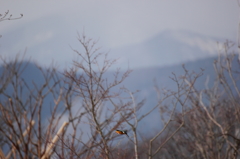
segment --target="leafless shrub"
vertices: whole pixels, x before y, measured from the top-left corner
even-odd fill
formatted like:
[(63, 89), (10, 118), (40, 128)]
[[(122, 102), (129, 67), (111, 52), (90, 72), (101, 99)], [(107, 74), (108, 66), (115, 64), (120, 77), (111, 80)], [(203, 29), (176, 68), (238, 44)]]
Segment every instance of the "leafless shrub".
[[(6, 158), (40, 158), (44, 156), (50, 143), (54, 137), (58, 129), (60, 120), (65, 108), (61, 101), (64, 93), (65, 93), (61, 83), (61, 79), (54, 68), (49, 69), (45, 71), (40, 67), (36, 69), (41, 76), (43, 81), (42, 83), (37, 83), (34, 81), (30, 81), (22, 77), (22, 72), (26, 69), (28, 62), (19, 62), (17, 58), (14, 62), (7, 63), (3, 60), (4, 66), (1, 76), (2, 80), (1, 89), (0, 116), (1, 120), (0, 134), (1, 138), (1, 143), (5, 153)], [(53, 98), (51, 102), (49, 102), (49, 98)]]
[[(184, 119), (185, 123), (181, 130), (172, 137), (169, 143), (165, 145), (164, 149), (166, 150), (161, 153), (161, 157), (170, 158), (239, 158), (239, 144), (240, 146), (239, 137), (239, 107), (240, 109), (239, 100), (239, 83), (239, 61), (237, 60), (237, 56), (230, 51), (231, 47), (230, 43), (226, 41), (223, 52), (219, 54), (219, 58), (213, 63), (216, 75), (215, 81), (210, 83), (211, 82), (206, 81), (206, 88), (198, 88), (192, 84), (193, 82), (192, 77), (194, 76), (189, 74), (187, 70), (184, 71), (187, 73), (184, 77), (185, 84), (189, 87), (191, 86), (191, 93), (188, 98), (189, 107), (185, 111), (185, 115)], [(176, 119), (176, 124), (172, 124), (168, 131), (173, 132), (178, 126), (182, 124), (182, 113), (179, 112), (174, 115)]]
[[(110, 151), (114, 147), (111, 147), (113, 141), (116, 136), (113, 136), (113, 132), (118, 128), (123, 126), (123, 122), (124, 123), (132, 118), (132, 114), (133, 110), (130, 106), (130, 103), (122, 100), (121, 93), (122, 93), (120, 85), (129, 74), (132, 71), (128, 70), (121, 74), (119, 69), (110, 77), (106, 77), (105, 75), (108, 70), (117, 60), (109, 60), (106, 53), (101, 53), (96, 46), (96, 42), (91, 39), (89, 39), (83, 34), (81, 37), (79, 34), (78, 40), (83, 47), (83, 52), (78, 52), (80, 51), (72, 49), (78, 54), (82, 61), (74, 61), (74, 67), (68, 70), (66, 70), (64, 74), (67, 78), (66, 82), (71, 84), (74, 92), (80, 104), (79, 105), (83, 110), (81, 111), (85, 112), (84, 118), (84, 122), (89, 125), (89, 133), (87, 129), (84, 133), (89, 135), (87, 143), (82, 141), (79, 139), (72, 142), (81, 142), (82, 146), (81, 147), (82, 151), (78, 152), (77, 155), (79, 158), (82, 155), (87, 158), (90, 158), (94, 156), (97, 158), (113, 158), (113, 157)], [(75, 127), (74, 132), (79, 125), (72, 125)], [(103, 57), (102, 61), (98, 60)], [(122, 116), (119, 115), (123, 112)], [(77, 122), (78, 124), (81, 122)]]
[[(138, 91), (133, 91), (123, 87), (122, 83), (130, 75), (131, 69), (121, 73), (119, 68), (109, 76), (108, 71), (117, 60), (108, 60), (107, 53), (101, 53), (94, 40), (87, 38), (84, 34), (78, 36), (78, 40), (83, 49), (81, 51), (73, 49), (81, 60), (73, 60), (73, 67), (65, 70), (63, 74), (59, 74), (54, 67), (44, 69), (35, 65), (35, 71), (41, 79), (40, 81), (30, 81), (22, 76), (29, 63), (17, 58), (11, 62), (2, 59), (3, 69), (0, 75), (0, 120), (1, 124), (0, 131), (0, 142), (3, 152), (0, 150), (1, 158), (62, 158), (66, 159), (83, 158), (166, 158), (238, 158), (240, 144), (239, 127), (239, 85), (239, 71), (235, 65), (240, 63), (230, 51), (231, 45), (227, 41), (225, 45), (224, 54), (220, 54), (219, 58), (213, 64), (216, 74), (215, 82), (206, 82), (205, 88), (198, 88), (196, 82), (205, 71), (201, 70), (197, 73), (189, 70), (183, 66), (185, 73), (179, 77), (173, 73), (171, 78), (176, 84), (176, 91), (160, 89), (156, 83), (157, 104), (141, 112), (145, 105), (145, 99), (136, 100)], [(139, 122), (150, 116), (152, 112), (159, 109), (162, 125), (155, 127), (152, 136), (144, 136), (139, 130)], [(125, 136), (128, 142), (119, 142), (118, 135), (113, 132), (117, 129), (125, 129), (132, 132)]]

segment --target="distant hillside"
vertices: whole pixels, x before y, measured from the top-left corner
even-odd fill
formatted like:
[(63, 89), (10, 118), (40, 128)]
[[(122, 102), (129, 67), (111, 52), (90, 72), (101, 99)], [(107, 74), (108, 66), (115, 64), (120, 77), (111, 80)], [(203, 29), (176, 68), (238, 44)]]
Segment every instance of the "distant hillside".
[[(153, 88), (153, 82), (155, 79), (160, 88), (174, 89), (175, 87), (174, 82), (168, 77), (172, 76), (172, 72), (179, 76), (184, 74), (184, 70), (181, 63), (177, 65), (170, 66), (164, 67), (154, 67), (150, 68), (140, 69), (133, 70), (133, 71), (130, 75), (130, 77), (126, 79), (124, 83), (128, 88), (141, 90), (143, 91), (151, 89), (152, 86)], [(207, 58), (199, 60), (184, 63), (186, 69), (190, 71), (200, 72), (202, 67), (203, 70), (204, 68), (204, 74), (202, 78), (200, 79), (202, 83), (206, 77), (207, 76), (211, 76), (209, 77), (213, 80), (214, 79), (214, 75), (213, 62), (217, 57), (210, 57), (212, 58)]]
[[(149, 109), (154, 106), (157, 102), (157, 95), (154, 89), (154, 79), (158, 85), (160, 89), (164, 88), (172, 90), (176, 90), (176, 84), (168, 77), (172, 76), (172, 71), (178, 76), (183, 75), (184, 71), (181, 65), (172, 65), (174, 66), (162, 67), (156, 67), (141, 69), (135, 69), (130, 75), (122, 84), (131, 91), (140, 90), (140, 92), (137, 97), (138, 101), (144, 98), (146, 99), (146, 103), (142, 112)], [(212, 58), (207, 58), (190, 62), (185, 62), (185, 67), (190, 71), (200, 72), (200, 68), (204, 69), (204, 73), (202, 77), (198, 79), (197, 86), (199, 88), (204, 88), (204, 84), (208, 75), (209, 78), (209, 87), (211, 87), (215, 78), (215, 73), (213, 67), (213, 61), (218, 57), (210, 57)], [(33, 88), (33, 82), (38, 84), (39, 83), (44, 83), (43, 78), (40, 71), (37, 69), (35, 65), (30, 63), (27, 66), (22, 75), (22, 76), (29, 85), (29, 86)], [(159, 110), (155, 110), (150, 116), (140, 123), (139, 127), (140, 129), (144, 125), (150, 127), (159, 124), (160, 118), (158, 111)], [(107, 72), (105, 77), (111, 78), (113, 72)], [(239, 66), (235, 60), (233, 67), (235, 69), (239, 69)], [(7, 91), (10, 95), (13, 90), (9, 86)], [(46, 104), (53, 100), (48, 97)], [(0, 67), (0, 74), (2, 71), (4, 67)], [(49, 113), (44, 113), (45, 117)], [(118, 87), (114, 89), (119, 89)]]
[[(154, 88), (154, 79), (158, 85), (160, 89), (165, 88), (165, 89), (176, 90), (178, 85), (168, 77), (172, 76), (172, 72), (179, 76), (184, 74), (184, 70), (180, 64), (176, 65), (165, 67), (157, 67), (142, 69), (138, 69), (134, 70), (130, 76), (126, 80), (124, 83), (125, 86), (133, 91), (136, 90), (140, 90), (140, 95), (139, 93), (138, 99), (146, 98), (146, 103), (143, 111), (141, 112), (145, 112), (148, 110), (156, 104), (157, 104), (157, 96), (156, 92)], [(213, 83), (216, 77), (216, 74), (214, 70), (213, 63), (217, 58), (216, 56), (214, 57), (206, 58), (199, 60), (188, 62), (185, 63), (185, 68), (189, 71), (193, 71), (197, 73), (201, 72), (201, 69), (204, 69), (203, 74), (196, 82), (196, 88), (204, 89), (206, 80), (208, 77), (208, 86), (209, 88), (213, 87)], [(160, 117), (159, 110), (155, 110), (151, 115), (151, 117), (147, 118), (139, 124), (139, 128), (145, 128), (148, 126), (152, 127), (153, 126), (159, 125)], [(233, 63), (232, 69), (236, 70), (240, 69), (237, 59)], [(146, 128), (141, 131), (148, 133)], [(229, 80), (231, 79), (226, 79)]]
[[(215, 37), (211, 37), (195, 33), (190, 31), (178, 30), (165, 30), (146, 40), (139, 43), (129, 45), (116, 48), (111, 48), (101, 45), (101, 38), (97, 47), (102, 47), (101, 52), (105, 52), (109, 51), (109, 57), (115, 59), (119, 58), (117, 66), (121, 68), (126, 69), (129, 63), (130, 68), (162, 67), (169, 66), (182, 63), (216, 56), (218, 52), (217, 43), (225, 41), (227, 39), (220, 39)], [(16, 30), (6, 33), (1, 39), (0, 47), (1, 55), (8, 57), (15, 57), (16, 54), (27, 48), (26, 58), (30, 57), (41, 65), (44, 66), (49, 66), (54, 61), (62, 68), (69, 65), (72, 61), (72, 60), (77, 58), (77, 54), (72, 51), (70, 47), (81, 51), (81, 46), (76, 39), (77, 33), (69, 34), (72, 32), (61, 32), (60, 30), (64, 28), (64, 26), (60, 26), (57, 28), (51, 25), (47, 26), (54, 32), (49, 32), (43, 28), (46, 23), (39, 23), (40, 19), (35, 22), (32, 22), (26, 25), (32, 27), (26, 30), (25, 26), (20, 27)], [(26, 32), (31, 32), (31, 34), (26, 34)], [(59, 19), (54, 19), (58, 21)]]
[(217, 42), (223, 42), (227, 39), (221, 39), (213, 37), (209, 37), (188, 31), (179, 31), (167, 30), (162, 32), (151, 38), (145, 41), (140, 43), (119, 48), (111, 50), (111, 54), (115, 54), (119, 56), (121, 61), (125, 62), (130, 61), (130, 67), (134, 68), (138, 67), (143, 68), (151, 66), (152, 67), (161, 67), (174, 65), (184, 63), (189, 61), (193, 61), (217, 56), (219, 49)]

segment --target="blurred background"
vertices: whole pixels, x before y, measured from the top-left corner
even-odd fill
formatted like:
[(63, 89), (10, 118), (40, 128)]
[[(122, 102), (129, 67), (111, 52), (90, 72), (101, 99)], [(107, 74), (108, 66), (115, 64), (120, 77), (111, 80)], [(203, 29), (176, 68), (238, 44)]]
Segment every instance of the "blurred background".
[(116, 67), (120, 67), (123, 69), (130, 67), (131, 69), (164, 66), (178, 64), (188, 61), (193, 61), (208, 57), (215, 56), (218, 54), (218, 47), (217, 42), (225, 41), (227, 39), (236, 42), (239, 17), (239, 7), (237, 1), (216, 0), (210, 1), (206, 0), (196, 1), (187, 0), (179, 1), (126, 1), (91, 1), (73, 1), (69, 2), (63, 1), (13, 2), (9, 1), (1, 2), (0, 6), (1, 14), (9, 10), (12, 15), (16, 17), (23, 13), (24, 17), (20, 20), (10, 21), (1, 21), (0, 32), (2, 36), (0, 40), (0, 56), (13, 57), (19, 53), (23, 53), (27, 48), (25, 58), (33, 60), (44, 66), (48, 66), (53, 62), (59, 65), (60, 68), (64, 68), (71, 64), (72, 60), (77, 57), (70, 47), (77, 49), (79, 45), (76, 38), (78, 32), (98, 41), (98, 46), (102, 48), (102, 51), (109, 52), (109, 57), (119, 59)]
[[(43, 127), (55, 123), (55, 128), (47, 128), (56, 134), (56, 131), (65, 120), (74, 125), (74, 120), (79, 119), (75, 128), (77, 137), (81, 135), (78, 140), (70, 134), (75, 131), (72, 124), (66, 134), (72, 136), (72, 143), (79, 141), (78, 147), (73, 144), (71, 148), (67, 147), (66, 151), (72, 152), (77, 147), (86, 158), (94, 154), (98, 155), (116, 153), (121, 157), (121, 151), (136, 157), (138, 153), (134, 147), (138, 145), (144, 158), (151, 156), (150, 150), (158, 150), (152, 157), (162, 154), (167, 158), (174, 152), (184, 158), (185, 154), (198, 156), (208, 154), (216, 157), (218, 153), (224, 156), (228, 156), (231, 150), (231, 157), (239, 147), (239, 139), (236, 140), (237, 148), (229, 150), (225, 148), (228, 142), (227, 137), (222, 147), (223, 153), (216, 147), (211, 154), (209, 149), (218, 142), (222, 132), (203, 110), (203, 108), (199, 109), (199, 102), (206, 103), (212, 114), (226, 130), (239, 133), (239, 104), (239, 60), (230, 53), (236, 53), (237, 34), (239, 27), (240, 6), (237, 0), (208, 0), (194, 1), (190, 0), (172, 1), (129, 1), (125, 0), (117, 1), (109, 1), (105, 0), (97, 1), (59, 1), (54, 0), (50, 1), (0, 1), (0, 14), (7, 12), (14, 18), (23, 17), (16, 20), (0, 20), (0, 66), (0, 87), (1, 110), (0, 117), (6, 117), (8, 122), (8, 112), (20, 110), (19, 113), (23, 119), (27, 119), (21, 109), (15, 109), (7, 110), (12, 106), (27, 106), (39, 109), (40, 115), (30, 109), (23, 110), (28, 115), (33, 113), (31, 120), (38, 120)], [(81, 62), (81, 58), (74, 50), (84, 53), (84, 49), (77, 39), (79, 35), (83, 35), (96, 41), (100, 52), (107, 53), (109, 59), (118, 60), (104, 75), (103, 85), (99, 88), (105, 88), (105, 82), (114, 81), (114, 72), (117, 68), (121, 68), (118, 74), (122, 75), (128, 69), (134, 70), (128, 78), (105, 94), (100, 91), (100, 105), (94, 98), (83, 97), (76, 93), (74, 89), (82, 91), (84, 86), (75, 82), (79, 80), (89, 87), (88, 76), (87, 72), (80, 78), (75, 79), (70, 76), (73, 60)], [(115, 106), (111, 103), (106, 95), (120, 91), (124, 92)], [(125, 136), (117, 136), (114, 129), (127, 129), (131, 140)], [(137, 94), (132, 95), (139, 105), (136, 115), (132, 106), (131, 93), (140, 90)], [(64, 88), (66, 94), (60, 103), (56, 104), (57, 95), (61, 96), (60, 88)], [(135, 128), (130, 126), (144, 114), (148, 114)], [(32, 153), (37, 150), (36, 146), (41, 147), (42, 138), (35, 135), (41, 132), (34, 134), (40, 142), (32, 147)], [(4, 137), (8, 135), (3, 127), (0, 136), (4, 136), (0, 141), (1, 145), (6, 145)], [(13, 144), (6, 139), (9, 146), (3, 147), (4, 153), (11, 150)], [(156, 137), (155, 147), (149, 146), (152, 137)], [(29, 126), (28, 122), (23, 127), (20, 123), (18, 130), (25, 130)], [(205, 140), (211, 132), (216, 137), (212, 140)], [(50, 119), (54, 120), (59, 116), (59, 122), (49, 124)], [(52, 112), (52, 107), (60, 106), (60, 111)], [(162, 129), (165, 124), (167, 128), (161, 135), (157, 135)], [(194, 88), (186, 83), (186, 79), (194, 83)], [(186, 127), (181, 126), (185, 114)], [(52, 65), (56, 66), (58, 70), (46, 68)], [(173, 135), (179, 126), (181, 130), (177, 135)], [(125, 101), (130, 101), (127, 108), (123, 107)], [(138, 136), (138, 142), (132, 141), (134, 136)], [(221, 60), (219, 56), (224, 53), (228, 53)], [(127, 120), (121, 119), (123, 111)], [(166, 96), (170, 96), (163, 102), (159, 102)], [(188, 114), (184, 112), (182, 108), (189, 110)], [(205, 91), (202, 99), (200, 91)], [(102, 62), (103, 58), (99, 56), (98, 61)], [(36, 100), (37, 105), (32, 103), (32, 99)], [(84, 148), (91, 149), (87, 154)], [(97, 104), (101, 111), (95, 110)], [(108, 145), (111, 153), (106, 152)], [(67, 79), (71, 84), (63, 83)], [(169, 136), (171, 140), (168, 145), (167, 141)], [(181, 65), (185, 63), (186, 71)], [(94, 88), (100, 85), (97, 81)], [(173, 121), (167, 124), (164, 120)], [(169, 146), (165, 149), (161, 144)], [(45, 96), (40, 93), (50, 93)], [(100, 150), (95, 142), (100, 144)], [(63, 73), (66, 78), (62, 81)], [(52, 91), (51, 84), (56, 90)], [(128, 89), (122, 91), (123, 86)], [(21, 134), (16, 130), (14, 134)], [(85, 76), (87, 80), (81, 81)], [(10, 96), (13, 100), (8, 102)], [(192, 80), (197, 76), (197, 81)], [(98, 120), (93, 120), (96, 115)], [(47, 139), (44, 146), (48, 145)], [(182, 102), (186, 97), (186, 103)], [(19, 116), (15, 116), (17, 122)], [(100, 136), (100, 130), (104, 137)], [(128, 143), (127, 148), (123, 145)], [(172, 150), (167, 153), (166, 149)], [(99, 97), (96, 92), (96, 99)], [(68, 70), (67, 74), (63, 70)], [(234, 117), (233, 112), (237, 112)], [(38, 158), (42, 155), (38, 153)], [(173, 110), (173, 116), (170, 115)], [(77, 78), (79, 74), (75, 74)], [(20, 154), (23, 150), (19, 150)]]

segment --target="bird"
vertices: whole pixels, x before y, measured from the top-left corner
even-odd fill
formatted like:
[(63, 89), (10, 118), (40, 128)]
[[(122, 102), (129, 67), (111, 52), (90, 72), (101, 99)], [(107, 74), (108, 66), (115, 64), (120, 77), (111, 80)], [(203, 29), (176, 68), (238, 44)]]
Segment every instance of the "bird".
[(125, 131), (121, 130), (116, 130), (115, 132), (122, 135), (124, 134), (128, 136), (126, 129)]

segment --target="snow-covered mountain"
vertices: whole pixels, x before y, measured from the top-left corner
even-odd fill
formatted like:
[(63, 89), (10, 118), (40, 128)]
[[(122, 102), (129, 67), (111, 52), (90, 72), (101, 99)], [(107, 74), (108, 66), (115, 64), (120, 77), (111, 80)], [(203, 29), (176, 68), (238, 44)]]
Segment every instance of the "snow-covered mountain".
[(218, 42), (222, 43), (227, 39), (214, 38), (205, 36), (195, 33), (187, 31), (172, 31), (168, 30), (163, 32), (148, 40), (138, 44), (123, 47), (116, 49), (111, 50), (111, 53), (119, 55), (121, 62), (124, 63), (129, 62), (130, 68), (158, 67), (167, 66), (178, 64), (189, 61), (193, 61), (210, 57), (216, 56), (221, 48), (221, 46)]
[[(98, 46), (102, 48), (102, 52), (109, 52), (110, 58), (119, 58), (118, 62), (116, 66), (125, 69), (129, 67), (133, 69), (137, 68), (171, 66), (169, 65), (179, 64), (183, 62), (191, 61), (213, 56), (214, 56), (218, 53), (217, 41), (224, 41), (227, 39), (222, 39), (211, 37), (188, 31), (178, 30), (180, 31), (166, 30), (148, 39), (139, 43), (120, 47), (118, 48), (109, 48), (108, 46), (102, 45), (100, 36), (99, 42)], [(77, 30), (65, 25), (56, 27), (56, 25), (62, 20), (53, 16), (46, 19), (38, 19), (35, 21), (31, 21), (11, 31), (4, 33), (0, 39), (0, 56), (13, 57), (20, 52), (22, 54), (27, 47), (26, 58), (32, 57), (30, 58), (42, 65), (47, 66), (53, 61), (58, 64), (60, 68), (64, 68), (71, 64), (72, 60), (77, 58), (77, 56), (71, 49), (71, 47), (80, 51), (81, 47), (76, 38), (77, 36)]]

